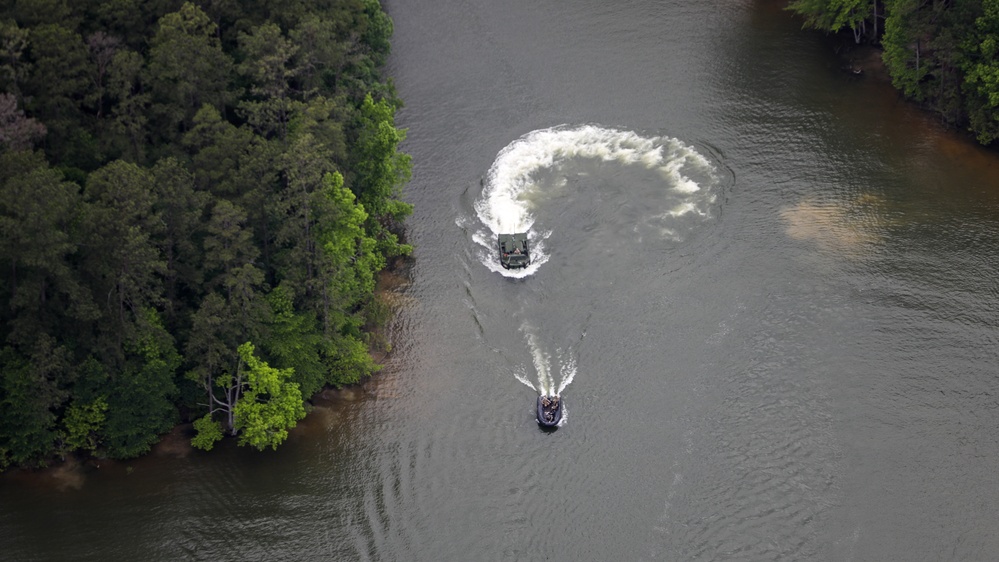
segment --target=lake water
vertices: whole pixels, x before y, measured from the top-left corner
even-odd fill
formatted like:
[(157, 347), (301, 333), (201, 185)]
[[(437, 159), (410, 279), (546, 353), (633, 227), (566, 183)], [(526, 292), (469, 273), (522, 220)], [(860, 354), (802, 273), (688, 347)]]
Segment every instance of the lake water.
[[(408, 227), (416, 258), (392, 294), (399, 311), (389, 333), (395, 349), (384, 371), (361, 387), (330, 395), (276, 453), (239, 450), (230, 442), (208, 456), (172, 437), (143, 460), (0, 478), (0, 541), (4, 560), (991, 560), (999, 550), (999, 388), (996, 368), (999, 339), (999, 159), (905, 103), (870, 69), (860, 78), (847, 73), (822, 37), (807, 32), (775, 1), (387, 0), (396, 28), (389, 70), (406, 105), (398, 115), (415, 168), (405, 197), (417, 207)], [(494, 263), (492, 236), (505, 229), (529, 231), (535, 251), (528, 271), (504, 271)], [(535, 397), (539, 391), (560, 390), (567, 410), (558, 430), (542, 432), (534, 418)]]

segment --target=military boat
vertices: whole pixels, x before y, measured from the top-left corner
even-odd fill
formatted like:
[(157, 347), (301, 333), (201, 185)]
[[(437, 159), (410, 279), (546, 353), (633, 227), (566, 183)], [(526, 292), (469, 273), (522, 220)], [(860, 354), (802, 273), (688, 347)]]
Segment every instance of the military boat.
[(505, 269), (518, 268), (525, 268), (530, 264), (529, 245), (527, 233), (516, 233), (512, 234), (499, 234), (497, 240), (500, 263)]
[(562, 419), (562, 413), (564, 405), (564, 401), (557, 395), (551, 396), (539, 395), (537, 401), (537, 420), (539, 424), (545, 427), (556, 427)]

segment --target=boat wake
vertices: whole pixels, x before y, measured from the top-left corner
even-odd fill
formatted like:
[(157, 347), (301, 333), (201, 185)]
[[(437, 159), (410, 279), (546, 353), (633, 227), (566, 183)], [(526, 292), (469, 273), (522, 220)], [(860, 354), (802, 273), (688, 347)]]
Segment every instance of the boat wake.
[[(661, 203), (642, 221), (654, 225), (663, 237), (678, 240), (682, 238), (684, 221), (691, 218), (699, 220), (709, 218), (716, 196), (713, 189), (718, 183), (714, 168), (709, 160), (681, 141), (667, 137), (644, 137), (634, 132), (605, 128), (594, 125), (571, 127), (566, 125), (530, 132), (502, 149), (487, 174), (483, 190), (473, 207), (483, 228), (473, 234), (473, 240), (485, 250), (478, 253), (482, 263), (488, 268), (509, 277), (526, 277), (536, 272), (549, 258), (544, 244), (553, 231), (535, 226), (537, 207), (550, 192), (566, 188), (568, 177), (587, 174), (570, 165), (581, 161), (629, 167), (640, 167), (652, 172), (658, 187), (657, 196)], [(532, 248), (532, 265), (522, 270), (505, 270), (496, 262), (496, 240), (497, 234), (528, 232)]]
[[(544, 351), (537, 341), (537, 337), (526, 326), (521, 329), (525, 332), (527, 343), (531, 353), (532, 362), (536, 376), (536, 381), (532, 383), (525, 367), (521, 367), (514, 373), (518, 380), (538, 393), (546, 396), (559, 395), (570, 385), (576, 374), (576, 360), (571, 351), (556, 350), (554, 358), (550, 353)], [(552, 372), (558, 368), (558, 381)]]

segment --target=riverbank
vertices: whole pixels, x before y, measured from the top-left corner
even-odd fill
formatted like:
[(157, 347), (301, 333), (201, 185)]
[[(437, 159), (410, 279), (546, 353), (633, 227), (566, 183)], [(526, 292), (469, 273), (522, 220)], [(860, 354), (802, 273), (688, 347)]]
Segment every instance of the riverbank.
[(888, 86), (896, 93), (898, 99), (915, 108), (947, 130), (957, 134), (992, 153), (999, 153), (999, 143), (982, 144), (969, 124), (958, 125), (950, 121), (928, 101), (920, 102), (905, 96), (895, 85), (891, 75), (883, 59), (884, 51), (881, 46), (868, 43), (856, 44), (849, 32), (829, 36), (830, 47), (840, 60), (840, 68), (845, 72), (863, 79), (875, 80)]
[(833, 50), (839, 55), (842, 62), (841, 68), (846, 72), (862, 77), (881, 81), (890, 84), (891, 78), (883, 61), (881, 48), (867, 44), (855, 45), (852, 40), (846, 41), (840, 40), (838, 46)]
[[(88, 475), (97, 471), (111, 475), (127, 476), (158, 459), (183, 459), (195, 452), (190, 440), (196, 435), (191, 422), (176, 425), (153, 445), (148, 453), (135, 458), (119, 460), (74, 453), (61, 458), (53, 457), (45, 467), (14, 467), (0, 474), (0, 480), (20, 485), (63, 492), (82, 489)], [(410, 274), (413, 261), (411, 257), (400, 257), (391, 261), (389, 265), (378, 274), (375, 295), (388, 313), (379, 326), (371, 326), (369, 353), (375, 363), (383, 367), (392, 359), (392, 345), (391, 322), (399, 308), (408, 302), (404, 294), (411, 282)], [(329, 385), (306, 401), (308, 414), (289, 433), (289, 439), (301, 438), (323, 429), (335, 408), (362, 400), (369, 394), (371, 383), (380, 371), (356, 383), (337, 388)], [(235, 439), (223, 439), (224, 446), (235, 446)], [(210, 457), (213, 452), (197, 452)]]

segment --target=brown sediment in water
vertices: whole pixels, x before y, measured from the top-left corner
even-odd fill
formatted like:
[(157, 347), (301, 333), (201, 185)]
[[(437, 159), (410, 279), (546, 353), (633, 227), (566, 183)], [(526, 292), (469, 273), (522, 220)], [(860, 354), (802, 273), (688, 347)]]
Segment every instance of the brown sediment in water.
[(82, 489), (85, 479), (85, 475), (82, 463), (74, 457), (69, 457), (66, 461), (51, 469), (50, 476), (53, 484), (55, 488), (61, 491)]
[(410, 260), (396, 260), (390, 269), (383, 270), (378, 276), (375, 290), (376, 298), (389, 305), (394, 311), (400, 307), (410, 305), (415, 302), (412, 298), (405, 294), (411, 283), (410, 272)]
[(62, 460), (47, 467), (34, 469), (22, 468), (13, 469), (1, 475), (4, 479), (10, 482), (15, 482), (20, 486), (43, 489), (52, 489), (62, 492), (80, 490), (85, 482), (87, 473), (99, 467), (101, 461), (94, 459), (82, 461), (77, 457), (71, 455)]
[(863, 215), (858, 215), (857, 209), (880, 203), (875, 195), (863, 195), (851, 204), (832, 202), (817, 202), (813, 200), (805, 200), (793, 206), (781, 209), (780, 214), (786, 225), (786, 233), (793, 239), (811, 242), (823, 251), (831, 251), (847, 257), (858, 256), (860, 248), (879, 241), (879, 236), (864, 219)]
[(868, 78), (872, 78), (890, 83), (891, 79), (886, 67), (883, 62), (881, 49), (868, 44), (850, 45), (841, 50), (844, 63), (844, 69), (861, 75)]
[(894, 93), (894, 103), (904, 103), (913, 109), (905, 118), (918, 122), (918, 127), (926, 136), (927, 142), (933, 150), (938, 150), (956, 159), (960, 159), (977, 168), (984, 169), (988, 173), (997, 174), (999, 170), (992, 171), (999, 166), (995, 157), (999, 144), (989, 147), (982, 145), (970, 131), (946, 124), (937, 113), (915, 101), (906, 98), (892, 83), (892, 78), (883, 60), (883, 50), (878, 46), (867, 43), (857, 45), (846, 35), (832, 39), (837, 43), (833, 48), (841, 58), (841, 67), (846, 71), (856, 73), (864, 80), (874, 81)]
[(165, 456), (177, 458), (185, 458), (190, 455), (193, 449), (191, 443), (191, 439), (194, 433), (192, 424), (187, 423), (174, 427), (170, 432), (163, 436), (159, 442), (153, 446), (151, 453), (157, 456)]

